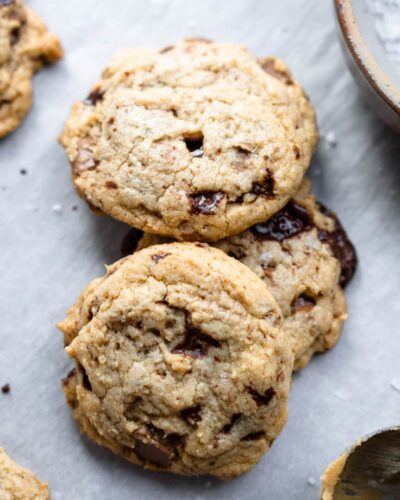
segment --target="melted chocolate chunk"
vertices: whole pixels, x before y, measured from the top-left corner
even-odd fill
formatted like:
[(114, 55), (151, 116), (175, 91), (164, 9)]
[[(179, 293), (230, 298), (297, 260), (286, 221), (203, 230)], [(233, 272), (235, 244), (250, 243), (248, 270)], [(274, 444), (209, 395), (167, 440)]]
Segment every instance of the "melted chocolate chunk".
[(180, 414), (183, 419), (186, 422), (191, 425), (197, 425), (195, 424), (201, 421), (202, 421), (201, 410), (201, 406), (199, 405), (195, 405), (197, 406), (187, 408), (181, 411)]
[(259, 62), (263, 70), (271, 76), (279, 80), (288, 85), (293, 84), (290, 74), (286, 71), (281, 70), (277, 68), (274, 59), (270, 58), (262, 58)]
[(264, 394), (261, 394), (256, 391), (252, 388), (251, 387), (247, 389), (249, 390), (248, 391), (253, 398), (257, 405), (258, 406), (267, 406), (273, 398), (275, 395), (275, 391), (271, 388), (267, 390)]
[(91, 92), (90, 93), (84, 101), (84, 104), (89, 105), (95, 106), (97, 103), (103, 100), (105, 92), (99, 89), (96, 89)]
[(262, 431), (257, 431), (259, 432), (254, 432), (249, 434), (245, 436), (240, 440), (244, 441), (254, 441), (265, 437), (265, 433)]
[(343, 288), (350, 282), (356, 270), (358, 262), (357, 254), (354, 246), (348, 237), (346, 232), (335, 214), (320, 203), (319, 204), (321, 213), (335, 220), (335, 229), (330, 232), (326, 230), (318, 230), (318, 236), (321, 242), (326, 243), (330, 246), (333, 253), (336, 258), (340, 263), (341, 269), (340, 284)]
[(88, 137), (80, 140), (78, 146), (78, 153), (77, 158), (73, 161), (72, 166), (73, 172), (78, 175), (87, 170), (92, 170), (96, 168), (97, 164), (93, 157), (93, 149), (96, 142), (91, 138)]
[(7, 394), (9, 393), (11, 389), (10, 384), (6, 383), (8, 384), (3, 385), (1, 389), (1, 390), (3, 394)]
[(233, 414), (231, 418), (231, 421), (223, 427), (222, 432), (226, 434), (230, 432), (234, 426), (242, 417), (243, 416), (239, 413), (235, 414)]
[(151, 259), (156, 263), (160, 262), (159, 261), (164, 259), (170, 255), (171, 255), (171, 253), (165, 252), (163, 253), (156, 254), (151, 256)]
[(118, 185), (113, 181), (106, 181), (105, 183), (105, 187), (108, 189), (112, 190), (113, 189), (117, 189), (118, 187)]
[(175, 354), (180, 354), (194, 358), (199, 358), (206, 355), (210, 347), (220, 347), (220, 343), (215, 339), (205, 334), (191, 324), (190, 320), (186, 316), (185, 325), (185, 335), (183, 340), (170, 351)]
[(67, 386), (70, 380), (76, 376), (76, 368), (74, 368), (70, 370), (65, 378), (62, 379), (62, 384), (65, 386)]
[(171, 460), (171, 450), (165, 446), (160, 443), (152, 442), (146, 442), (136, 437), (136, 442), (134, 450), (138, 457), (145, 462), (149, 462), (159, 466), (165, 468), (169, 467)]
[(249, 191), (253, 194), (260, 195), (264, 195), (267, 197), (272, 198), (274, 195), (274, 179), (272, 173), (268, 168), (267, 171), (265, 179), (261, 182), (254, 182), (252, 185), (251, 191)]
[(316, 302), (312, 297), (306, 294), (302, 294), (296, 298), (293, 302), (291, 306), (292, 310), (293, 313), (300, 312), (310, 312), (313, 308), (315, 306)]
[(306, 208), (298, 204), (293, 201), (289, 201), (287, 205), (267, 221), (265, 223), (257, 224), (251, 227), (252, 233), (258, 238), (264, 240), (270, 240), (281, 241), (293, 237), (302, 232), (310, 230), (313, 226), (313, 222), (310, 217)]
[(167, 468), (176, 454), (178, 448), (182, 443), (183, 437), (175, 433), (167, 435), (160, 429), (150, 424), (145, 429), (135, 432), (135, 446), (134, 450), (140, 459), (146, 462), (150, 462), (163, 468)]
[(202, 215), (210, 215), (214, 214), (216, 208), (225, 195), (221, 192), (206, 191), (188, 195), (191, 207), (191, 212), (195, 214)]
[(143, 232), (137, 229), (133, 228), (126, 234), (122, 241), (120, 251), (122, 256), (125, 257), (132, 254), (136, 251), (137, 247), (139, 241), (143, 235)]

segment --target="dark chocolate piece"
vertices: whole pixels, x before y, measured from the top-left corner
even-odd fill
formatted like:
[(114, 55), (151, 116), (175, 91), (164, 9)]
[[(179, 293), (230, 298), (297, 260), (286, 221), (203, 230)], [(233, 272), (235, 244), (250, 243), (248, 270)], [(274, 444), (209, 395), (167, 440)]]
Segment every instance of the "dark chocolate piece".
[(250, 193), (258, 195), (263, 195), (269, 198), (273, 198), (274, 194), (274, 179), (271, 171), (267, 168), (266, 175), (263, 181), (259, 182), (253, 182)]
[(248, 391), (253, 398), (257, 405), (258, 406), (267, 406), (276, 394), (274, 390), (275, 389), (270, 388), (263, 394), (258, 393), (257, 391), (250, 387)]
[(171, 255), (171, 253), (165, 252), (163, 253), (156, 254), (151, 256), (152, 260), (156, 263), (160, 262), (159, 261), (164, 259), (170, 255)]
[(310, 312), (313, 308), (315, 306), (316, 302), (312, 297), (304, 293), (303, 293), (294, 300), (291, 306), (292, 310), (293, 313), (298, 312)]
[(344, 288), (351, 280), (356, 270), (358, 262), (357, 254), (354, 246), (349, 239), (345, 230), (336, 215), (319, 202), (321, 213), (335, 220), (335, 229), (331, 232), (324, 230), (318, 230), (318, 236), (320, 241), (329, 245), (334, 255), (340, 263), (341, 268), (340, 285)]
[(10, 384), (6, 383), (8, 384), (3, 385), (1, 389), (1, 390), (3, 394), (7, 394), (9, 393), (11, 389)]
[(210, 347), (220, 347), (220, 343), (215, 339), (201, 332), (198, 328), (194, 327), (186, 315), (185, 324), (185, 332), (184, 339), (172, 349), (171, 353), (180, 354), (194, 358), (199, 358), (206, 355)]
[(188, 195), (191, 207), (191, 212), (195, 214), (202, 215), (210, 215), (214, 214), (216, 208), (224, 196), (224, 193), (220, 192), (205, 191)]
[(84, 104), (89, 105), (95, 106), (97, 103), (103, 100), (105, 92), (99, 89), (94, 89), (94, 90), (90, 92), (90, 93), (84, 101)]
[(196, 425), (198, 422), (202, 421), (201, 410), (201, 406), (199, 405), (195, 405), (197, 406), (187, 408), (181, 411), (180, 414), (184, 421), (185, 420), (188, 424), (192, 425)]
[(274, 240), (279, 242), (297, 235), (302, 232), (310, 230), (314, 225), (305, 207), (291, 200), (285, 207), (264, 223), (257, 224), (251, 227), (252, 233), (258, 238), (264, 240)]
[(277, 69), (275, 62), (272, 58), (264, 58), (259, 60), (260, 65), (264, 71), (273, 77), (279, 80), (288, 85), (294, 84), (290, 76), (288, 72)]

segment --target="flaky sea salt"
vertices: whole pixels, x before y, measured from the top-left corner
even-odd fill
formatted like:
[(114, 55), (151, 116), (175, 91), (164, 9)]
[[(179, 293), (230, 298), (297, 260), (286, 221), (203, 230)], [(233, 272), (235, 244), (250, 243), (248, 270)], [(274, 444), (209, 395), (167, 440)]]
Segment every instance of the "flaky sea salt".
[(307, 481), (307, 483), (311, 486), (315, 486), (316, 484), (316, 479), (312, 476), (310, 476)]
[(370, 10), (375, 16), (375, 28), (378, 36), (388, 54), (396, 63), (400, 65), (400, 0), (368, 0), (368, 5)]
[(338, 142), (336, 137), (336, 133), (334, 131), (330, 131), (325, 134), (324, 138), (327, 145), (332, 148), (337, 146)]
[(60, 204), (53, 204), (52, 206), (52, 210), (57, 213), (61, 213), (62, 212), (62, 208)]

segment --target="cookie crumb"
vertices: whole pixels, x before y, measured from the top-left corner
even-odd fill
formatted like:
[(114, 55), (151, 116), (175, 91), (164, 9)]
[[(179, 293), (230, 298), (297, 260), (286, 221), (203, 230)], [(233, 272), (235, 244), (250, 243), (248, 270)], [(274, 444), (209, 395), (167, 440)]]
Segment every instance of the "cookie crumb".
[(27, 170), (25, 169), (21, 169), (20, 172), (21, 175), (27, 175)]
[(326, 143), (329, 148), (333, 148), (337, 146), (338, 142), (337, 139), (336, 134), (334, 131), (330, 131), (326, 133), (324, 137)]
[(313, 486), (317, 485), (316, 484), (316, 479), (312, 476), (310, 476), (307, 481), (308, 485)]
[(1, 390), (3, 394), (7, 394), (9, 393), (11, 389), (10, 384), (6, 383), (8, 384), (3, 385), (1, 389)]
[(62, 208), (60, 204), (53, 204), (52, 206), (52, 210), (57, 213), (61, 213), (62, 212)]
[(77, 205), (73, 205), (75, 206), (72, 206), (72, 211), (77, 211), (78, 210), (78, 206)]

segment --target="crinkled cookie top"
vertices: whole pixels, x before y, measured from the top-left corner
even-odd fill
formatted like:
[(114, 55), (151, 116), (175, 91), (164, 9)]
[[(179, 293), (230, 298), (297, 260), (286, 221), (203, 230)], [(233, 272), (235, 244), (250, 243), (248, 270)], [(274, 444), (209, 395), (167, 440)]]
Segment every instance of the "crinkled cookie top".
[[(341, 333), (343, 322), (347, 318), (345, 296), (342, 288), (353, 276), (357, 263), (356, 252), (346, 233), (335, 215), (320, 204), (310, 192), (310, 182), (305, 180), (300, 189), (285, 207), (264, 223), (257, 224), (237, 235), (215, 243), (216, 247), (245, 264), (264, 280), (282, 310), (285, 329), (290, 339), (295, 358), (295, 369), (304, 368), (315, 352), (321, 352), (331, 348), (335, 345)], [(141, 249), (156, 244), (164, 243), (171, 240), (155, 235), (146, 234), (138, 241), (138, 235), (128, 235), (125, 241), (127, 252), (132, 253), (136, 248)]]
[(282, 62), (271, 58), (258, 60), (241, 46), (207, 42), (203, 40), (191, 39), (160, 50), (130, 49), (118, 54), (86, 100), (75, 104), (65, 126), (61, 139), (72, 165), (73, 177), (78, 191), (95, 208), (144, 231), (174, 237), (181, 240), (216, 240), (239, 232), (258, 222), (265, 220), (282, 207), (298, 188), (317, 142), (317, 132), (314, 112), (301, 87), (295, 82)]
[(263, 282), (245, 266), (216, 249), (203, 244), (175, 243), (151, 247), (120, 261), (109, 268), (106, 276), (95, 281), (85, 290), (65, 321), (59, 325), (65, 336), (67, 351), (77, 362), (77, 368), (64, 382), (66, 395), (81, 429), (94, 440), (135, 463), (147, 467), (188, 475), (210, 474), (226, 478), (241, 474), (255, 464), (280, 432), (286, 420), (288, 393), (293, 360), (289, 343), (281, 328), (281, 314), (279, 308)]

